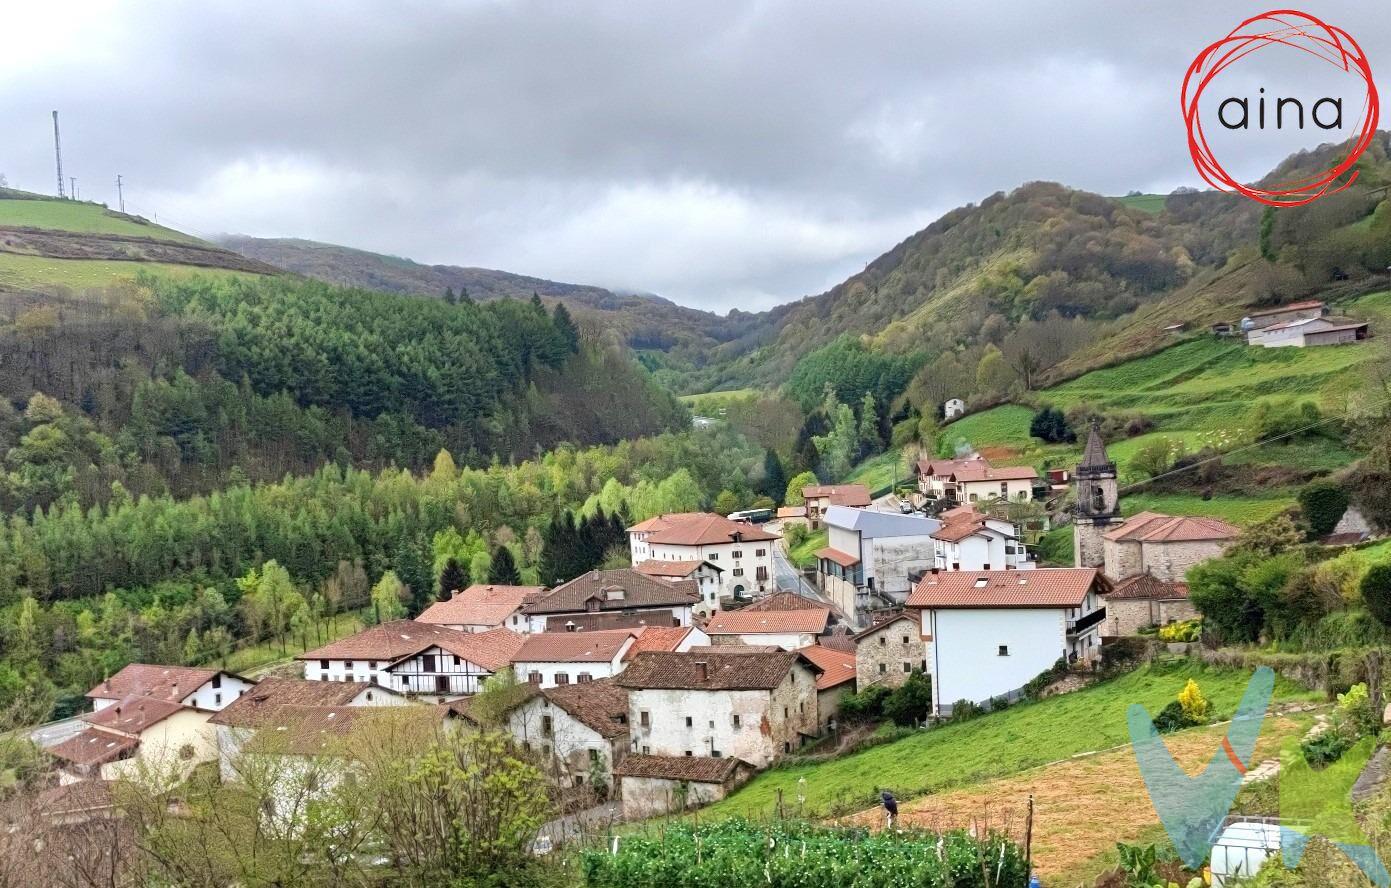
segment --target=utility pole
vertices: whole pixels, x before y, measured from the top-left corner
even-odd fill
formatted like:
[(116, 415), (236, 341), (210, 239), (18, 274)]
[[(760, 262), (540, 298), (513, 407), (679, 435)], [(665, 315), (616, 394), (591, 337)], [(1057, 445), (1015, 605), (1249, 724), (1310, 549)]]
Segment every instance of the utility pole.
[(119, 210), (123, 215), (125, 212), (125, 208), (123, 198), (123, 190), (122, 175), (118, 174), (116, 178), (116, 184), (118, 191), (118, 198)]
[(72, 200), (77, 200), (77, 190), (75, 177), (69, 177), (69, 194)]
[(60, 199), (65, 197), (64, 184), (64, 180), (61, 157), (59, 126), (59, 112), (55, 109), (52, 113), (54, 129), (55, 157), (57, 177), (58, 195)]

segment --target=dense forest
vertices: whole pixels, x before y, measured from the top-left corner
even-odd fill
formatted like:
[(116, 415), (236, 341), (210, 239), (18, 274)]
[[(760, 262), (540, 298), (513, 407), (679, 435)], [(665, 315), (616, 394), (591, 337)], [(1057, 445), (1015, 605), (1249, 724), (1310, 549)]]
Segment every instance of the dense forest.
[(409, 299), (281, 278), (168, 280), (146, 276), (93, 295), (11, 303), (13, 323), (0, 327), (0, 447), (7, 451), (0, 487), (0, 507), (25, 512), (72, 497), (83, 507), (108, 501), (117, 483), (133, 496), (206, 492), (240, 480), (271, 480), (312, 471), (324, 462), (363, 468), (426, 467), (440, 449), (448, 449), (467, 465), (531, 455), (562, 442), (605, 443), (682, 427), (687, 421), (683, 408), (623, 355), (584, 336), (562, 305), (548, 312), (536, 301), (498, 300), (485, 304)]

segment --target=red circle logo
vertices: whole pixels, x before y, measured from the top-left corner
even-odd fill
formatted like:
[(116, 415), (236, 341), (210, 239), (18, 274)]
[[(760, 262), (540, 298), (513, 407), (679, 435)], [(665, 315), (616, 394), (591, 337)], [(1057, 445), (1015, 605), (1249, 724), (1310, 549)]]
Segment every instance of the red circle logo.
[[(1195, 58), (1184, 77), (1181, 98), (1191, 157), (1204, 180), (1219, 190), (1241, 194), (1271, 206), (1299, 206), (1346, 189), (1357, 179), (1357, 171), (1351, 170), (1373, 139), (1379, 119), (1378, 95), (1368, 61), (1360, 46), (1348, 33), (1309, 14), (1292, 10), (1276, 10), (1248, 19), (1223, 38), (1207, 47)], [(1197, 108), (1204, 90), (1218, 74), (1250, 54), (1277, 45), (1308, 53), (1364, 81), (1366, 96), (1356, 136), (1346, 156), (1334, 166), (1318, 174), (1264, 188), (1245, 185), (1227, 173), (1208, 144)]]

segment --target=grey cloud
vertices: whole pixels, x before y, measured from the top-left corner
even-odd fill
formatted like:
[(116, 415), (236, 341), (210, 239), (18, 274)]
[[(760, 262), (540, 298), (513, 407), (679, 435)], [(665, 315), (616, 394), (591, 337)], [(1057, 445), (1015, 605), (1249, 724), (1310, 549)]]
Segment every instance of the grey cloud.
[[(126, 174), (131, 204), (198, 231), (314, 237), (439, 262), (490, 266), (561, 279), (647, 289), (702, 308), (762, 307), (824, 289), (950, 207), (1035, 179), (1052, 179), (1108, 193), (1199, 184), (1187, 154), (1177, 107), (1181, 74), (1197, 49), (1234, 25), (1239, 13), (1208, 4), (1000, 3), (965, 6), (919, 2), (783, 3), (373, 3), (73, 4), (10, 13), (13, 39), (44, 42), (67, 32), (57, 46), (0, 62), (0, 165), (15, 186), (51, 190), (47, 111), (63, 109), (68, 165), (88, 197), (112, 199), (114, 173)], [(1372, 5), (1346, 2), (1319, 12), (1354, 33), (1373, 57), (1391, 42), (1391, 25)], [(1273, 135), (1247, 161), (1254, 176), (1300, 143)]]

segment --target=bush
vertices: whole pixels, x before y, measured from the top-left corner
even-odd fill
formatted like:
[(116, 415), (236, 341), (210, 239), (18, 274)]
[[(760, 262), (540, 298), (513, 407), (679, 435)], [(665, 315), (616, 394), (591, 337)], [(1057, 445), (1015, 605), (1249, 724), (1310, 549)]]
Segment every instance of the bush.
[(1354, 745), (1355, 741), (1334, 730), (1327, 730), (1316, 737), (1307, 739), (1301, 743), (1301, 751), (1306, 762), (1314, 769), (1321, 769), (1337, 761), (1349, 749)]
[(1202, 622), (1199, 618), (1193, 620), (1174, 622), (1159, 628), (1157, 634), (1160, 641), (1177, 643), (1190, 642), (1195, 642), (1200, 639)]
[(1370, 613), (1383, 625), (1391, 626), (1391, 563), (1383, 563), (1372, 566), (1363, 577), (1360, 586), (1362, 597)]
[(1203, 724), (1208, 720), (1210, 713), (1210, 703), (1202, 693), (1196, 681), (1190, 678), (1178, 696), (1179, 702), (1185, 719), (1195, 724)]
[(1021, 690), (1026, 699), (1036, 700), (1046, 688), (1064, 676), (1068, 673), (1068, 664), (1065, 658), (1060, 657), (1051, 667), (1025, 684)]
[(1331, 534), (1349, 505), (1350, 497), (1343, 486), (1327, 480), (1320, 480), (1308, 484), (1299, 492), (1298, 497), (1302, 512), (1309, 526), (1310, 538), (1320, 538)]
[(931, 709), (932, 697), (932, 688), (931, 679), (920, 670), (915, 669), (903, 685), (894, 690), (883, 700), (882, 707), (883, 714), (899, 725), (909, 725), (925, 721)]
[(1045, 407), (1033, 417), (1030, 427), (1030, 435), (1049, 443), (1074, 443), (1077, 439), (1077, 435), (1069, 426), (1066, 418), (1060, 410), (1052, 407)]
[(1151, 722), (1158, 733), (1165, 734), (1185, 728), (1197, 726), (1185, 717), (1182, 704), (1176, 700), (1169, 703)]
[(849, 722), (859, 722), (870, 721), (883, 717), (885, 713), (885, 700), (893, 693), (891, 689), (881, 685), (874, 685), (855, 693), (848, 694), (841, 698), (839, 711), (842, 718)]
[(1135, 637), (1122, 637), (1104, 645), (1101, 652), (1101, 661), (1103, 669), (1108, 672), (1131, 668), (1144, 659), (1148, 651), (1149, 643), (1145, 638)]
[(962, 699), (952, 704), (949, 721), (953, 723), (968, 721), (983, 715), (985, 710), (972, 700)]

